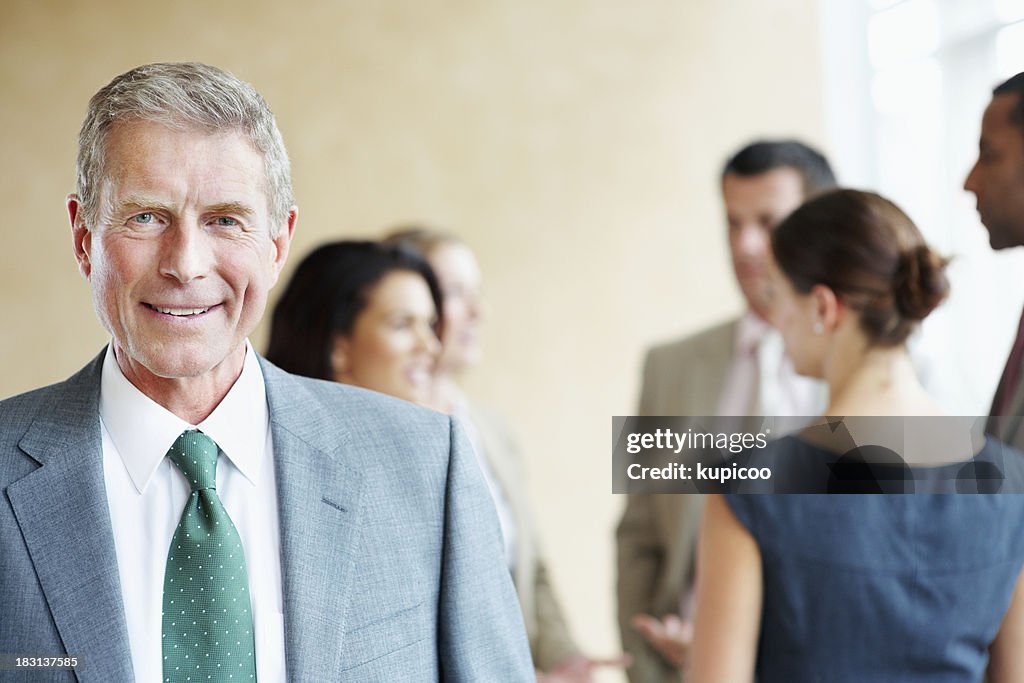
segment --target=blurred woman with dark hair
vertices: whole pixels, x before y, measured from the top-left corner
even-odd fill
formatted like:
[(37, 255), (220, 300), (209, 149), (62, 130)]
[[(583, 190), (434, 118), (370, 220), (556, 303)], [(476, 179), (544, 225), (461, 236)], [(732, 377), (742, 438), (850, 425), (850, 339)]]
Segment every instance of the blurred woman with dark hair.
[[(836, 683), (936, 681), (978, 683), (987, 672), (991, 682), (1024, 681), (1024, 580), (1024, 500), (1014, 495), (748, 495), (708, 496), (699, 552), (697, 607), (690, 682), (751, 681), (766, 683), (821, 680)], [(777, 264), (774, 297), (775, 320), (797, 371), (829, 382), (831, 423), (848, 416), (941, 416), (942, 411), (918, 383), (904, 344), (910, 332), (948, 295), (944, 261), (926, 245), (917, 228), (898, 207), (876, 194), (841, 189), (808, 201), (778, 226), (771, 240)], [(996, 441), (940, 439), (924, 476), (1004, 448)], [(780, 463), (821, 461), (835, 455), (814, 435), (830, 430), (812, 428), (769, 445)], [(953, 419), (934, 422), (941, 432)]]
[(266, 358), (283, 369), (296, 374), (360, 386), (426, 405), (432, 393), (432, 376), (440, 347), (442, 298), (436, 278), (426, 261), (412, 251), (369, 241), (340, 241), (318, 247), (299, 264), (274, 310)]

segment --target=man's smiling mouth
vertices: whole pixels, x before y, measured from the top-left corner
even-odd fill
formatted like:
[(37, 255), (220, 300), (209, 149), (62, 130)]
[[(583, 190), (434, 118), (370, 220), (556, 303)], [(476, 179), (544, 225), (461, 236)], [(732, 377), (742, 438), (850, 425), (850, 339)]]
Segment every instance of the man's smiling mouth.
[(149, 304), (145, 304), (151, 309), (163, 314), (179, 317), (185, 317), (203, 314), (208, 311), (212, 307), (188, 308), (178, 308), (162, 307)]

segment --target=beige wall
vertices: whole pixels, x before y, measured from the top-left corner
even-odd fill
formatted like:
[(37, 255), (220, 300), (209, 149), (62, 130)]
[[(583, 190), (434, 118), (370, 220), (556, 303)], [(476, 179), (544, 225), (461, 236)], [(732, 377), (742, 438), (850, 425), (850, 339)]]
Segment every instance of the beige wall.
[(613, 626), (613, 529), (622, 501), (609, 493), (609, 417), (633, 410), (641, 351), (646, 344), (736, 313), (739, 297), (731, 282), (715, 178), (725, 154), (754, 135), (798, 135), (818, 144), (824, 138), (815, 0), (646, 0), (638, 3), (521, 0), (348, 2), (182, 1), (144, 10), (136, 2), (7, 0), (0, 25), (0, 203), (5, 209), (0, 269), (0, 303), (5, 319), (0, 337), (0, 397), (66, 377), (96, 353), (106, 338), (93, 316), (88, 290), (72, 261), (62, 197), (72, 189), (75, 139), (88, 97), (114, 75), (144, 61), (192, 59), (222, 65), (257, 85), (275, 110), (292, 157), (301, 216), (292, 261), (323, 239), (374, 234), (397, 221), (422, 220), (456, 230), (476, 248), (485, 274), (489, 313), (486, 362), (470, 380), (471, 391), (504, 412), (517, 427), (528, 458), (537, 517), (543, 520), (554, 573), (579, 640), (592, 652), (606, 654), (618, 648)]

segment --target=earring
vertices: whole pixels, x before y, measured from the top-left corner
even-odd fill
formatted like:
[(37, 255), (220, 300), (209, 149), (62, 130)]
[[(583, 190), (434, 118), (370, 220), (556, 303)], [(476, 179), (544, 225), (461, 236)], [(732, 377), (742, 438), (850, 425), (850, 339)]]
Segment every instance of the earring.
[(815, 321), (812, 328), (814, 334), (819, 335), (823, 334), (824, 330), (823, 325), (821, 321)]

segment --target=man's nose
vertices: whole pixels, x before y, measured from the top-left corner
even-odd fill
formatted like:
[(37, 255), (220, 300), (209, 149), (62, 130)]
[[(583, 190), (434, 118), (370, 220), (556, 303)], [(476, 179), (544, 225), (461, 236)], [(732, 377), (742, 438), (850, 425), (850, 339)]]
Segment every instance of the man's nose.
[(466, 299), (467, 315), (470, 320), (479, 320), (483, 314), (483, 307), (481, 298), (478, 293), (471, 293)]
[(172, 226), (165, 232), (161, 246), (160, 269), (161, 275), (173, 278), (184, 284), (207, 275), (212, 267), (214, 259), (210, 236), (200, 227), (181, 223)]
[(972, 167), (964, 181), (963, 188), (965, 190), (973, 193), (977, 196), (977, 179), (978, 161)]
[(759, 226), (753, 225), (749, 225), (741, 227), (738, 237), (738, 245), (742, 253), (749, 255), (763, 254), (769, 245), (768, 233)]

